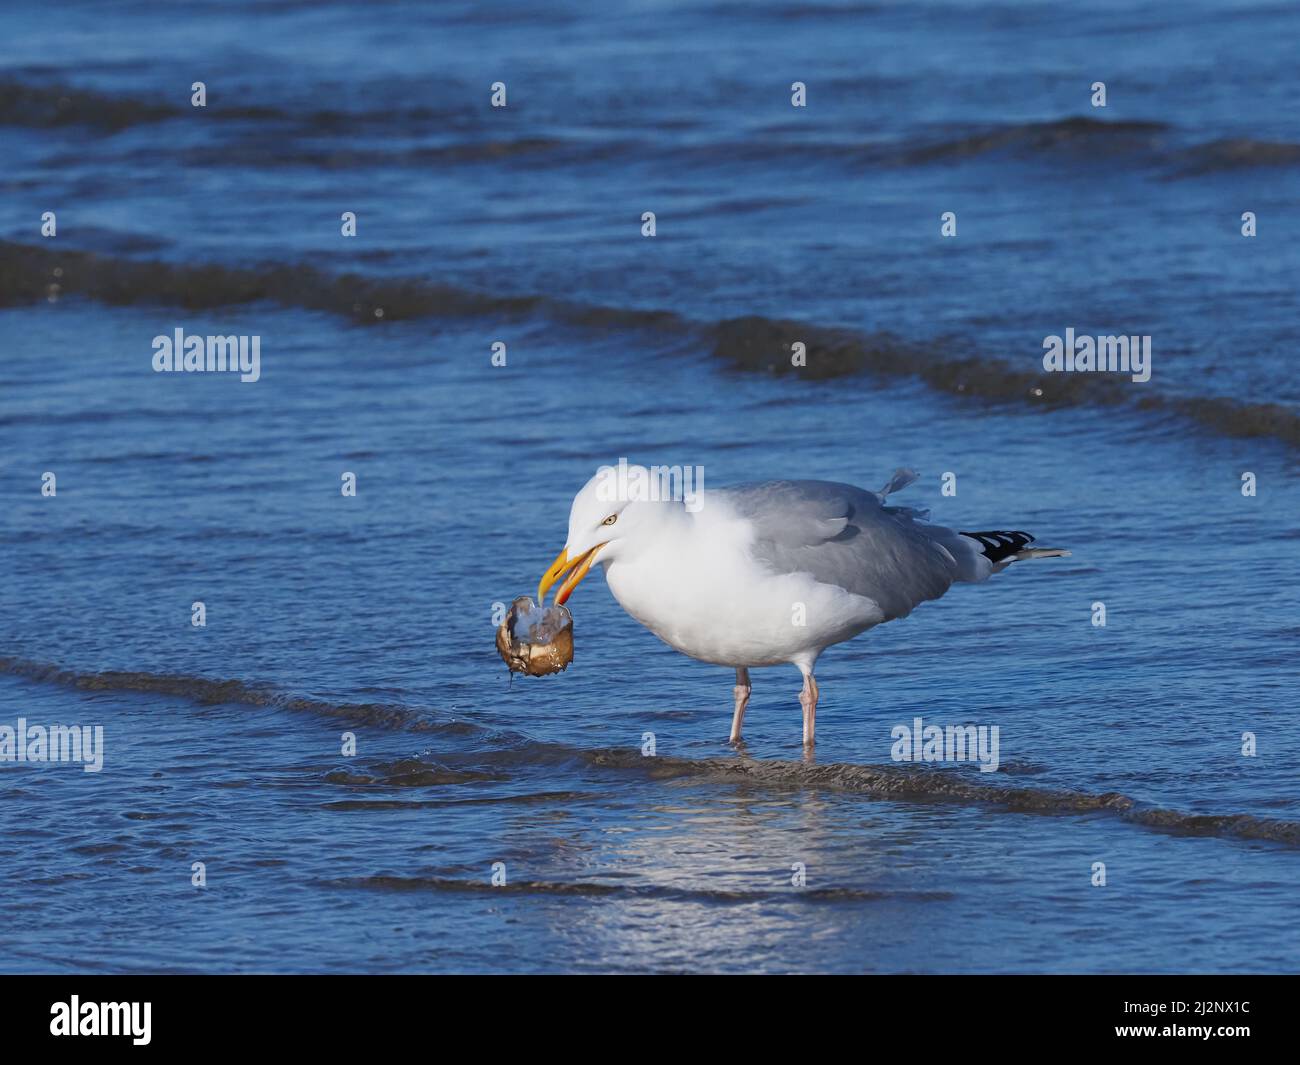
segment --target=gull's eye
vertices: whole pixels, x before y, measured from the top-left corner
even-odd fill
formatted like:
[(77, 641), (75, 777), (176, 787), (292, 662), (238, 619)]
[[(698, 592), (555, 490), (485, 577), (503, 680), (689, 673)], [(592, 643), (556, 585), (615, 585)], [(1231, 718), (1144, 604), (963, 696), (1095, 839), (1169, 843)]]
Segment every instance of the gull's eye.
[(618, 514), (611, 514), (601, 522), (601, 526), (612, 526), (617, 520)]

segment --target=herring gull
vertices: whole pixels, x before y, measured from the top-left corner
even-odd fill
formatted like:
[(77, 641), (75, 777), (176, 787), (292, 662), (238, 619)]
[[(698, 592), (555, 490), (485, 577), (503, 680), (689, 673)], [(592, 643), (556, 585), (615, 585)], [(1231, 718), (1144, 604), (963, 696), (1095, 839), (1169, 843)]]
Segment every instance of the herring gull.
[(789, 663), (802, 673), (803, 744), (813, 747), (818, 691), (813, 669), (822, 651), (884, 622), (907, 616), (920, 603), (941, 597), (954, 582), (980, 582), (1017, 560), (1068, 555), (1069, 551), (1028, 547), (1035, 537), (1020, 531), (961, 532), (928, 523), (928, 513), (886, 504), (886, 497), (918, 479), (912, 470), (899, 470), (879, 492), (818, 480), (777, 480), (708, 490), (697, 509), (669, 499), (611, 498), (599, 473), (578, 492), (571, 507), (566, 546), (539, 581), (538, 602), (567, 573), (554, 602), (563, 604), (596, 561), (603, 567), (609, 589), (624, 610), (671, 647), (695, 659), (736, 669), (730, 742), (738, 743), (751, 690), (749, 668)]

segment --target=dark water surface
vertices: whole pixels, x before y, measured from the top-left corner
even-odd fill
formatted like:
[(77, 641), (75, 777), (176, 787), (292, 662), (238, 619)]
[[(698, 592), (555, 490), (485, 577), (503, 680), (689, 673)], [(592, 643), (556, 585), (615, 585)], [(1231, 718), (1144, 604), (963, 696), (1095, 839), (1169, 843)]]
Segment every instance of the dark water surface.
[[(1295, 971), (1300, 860), (1297, 689), (1300, 397), (1294, 351), (1300, 220), (1294, 7), (1114, 2), (1068, 13), (1022, 4), (631, 4), (593, 15), (587, 5), (264, 3), (171, 9), (135, 3), (8, 11), (0, 41), (0, 545), (0, 722), (103, 725), (104, 767), (0, 763), (0, 966), (19, 971)], [(493, 648), (493, 606), (528, 592), (564, 541), (570, 497), (602, 462), (702, 463), (708, 485), (772, 477), (818, 477), (879, 487), (898, 465), (923, 475), (900, 499), (960, 528), (1026, 528), (1074, 556), (1016, 567), (825, 654), (816, 763), (800, 760), (796, 670), (756, 671), (744, 753), (727, 748), (732, 675), (673, 653), (622, 612), (594, 574), (574, 596), (576, 663), (557, 678), (509, 680)], [(1065, 331), (1152, 335), (1153, 379), (1040, 374), (1043, 336)], [(891, 729), (914, 719), (999, 726), (1000, 770), (893, 763)], [(174, 332), (261, 336), (261, 379), (151, 372), (152, 338)], [(785, 373), (793, 339), (809, 344), (808, 368)], [(358, 213), (358, 238), (338, 235), (342, 211)], [(209, 107), (188, 106), (193, 81), (207, 82)], [(809, 107), (789, 106), (794, 80), (808, 83)], [(1088, 106), (1095, 80), (1108, 83), (1108, 107)], [(1259, 236), (1241, 237), (1241, 212), (1257, 213)], [(41, 239), (40, 214), (53, 210), (59, 235)], [(487, 104), (502, 79), (510, 106)], [(938, 236), (951, 209), (959, 237)]]

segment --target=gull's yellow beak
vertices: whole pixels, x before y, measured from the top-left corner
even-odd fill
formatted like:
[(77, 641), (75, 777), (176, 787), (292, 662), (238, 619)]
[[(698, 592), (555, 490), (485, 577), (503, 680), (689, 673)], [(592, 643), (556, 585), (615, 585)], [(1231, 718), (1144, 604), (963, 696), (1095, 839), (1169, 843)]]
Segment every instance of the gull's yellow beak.
[(574, 570), (560, 587), (555, 599), (556, 606), (564, 604), (572, 592), (587, 574), (596, 554), (604, 544), (602, 543), (573, 559), (568, 558), (567, 549), (561, 551), (539, 582), (537, 601), (539, 606), (543, 605), (546, 593), (558, 579), (570, 570)]

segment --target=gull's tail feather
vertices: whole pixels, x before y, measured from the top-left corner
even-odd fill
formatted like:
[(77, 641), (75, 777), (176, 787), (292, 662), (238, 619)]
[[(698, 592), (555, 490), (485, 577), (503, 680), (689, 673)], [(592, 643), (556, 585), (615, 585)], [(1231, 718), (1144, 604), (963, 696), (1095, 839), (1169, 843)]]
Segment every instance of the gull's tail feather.
[(1017, 560), (1022, 560), (1053, 557), (1070, 557), (1072, 553), (1068, 549), (1048, 548), (1036, 548), (1019, 551), (1012, 557)]
[(887, 496), (899, 491), (915, 482), (919, 479), (919, 474), (914, 470), (907, 468), (899, 468), (894, 473), (890, 480), (876, 495), (883, 502)]
[(979, 544), (983, 555), (994, 565), (1017, 560), (1052, 557), (1067, 557), (1071, 554), (1068, 550), (1055, 548), (1030, 548), (1026, 545), (1035, 542), (1035, 536), (1021, 531), (988, 531), (984, 532), (961, 532), (960, 535), (970, 538)]

